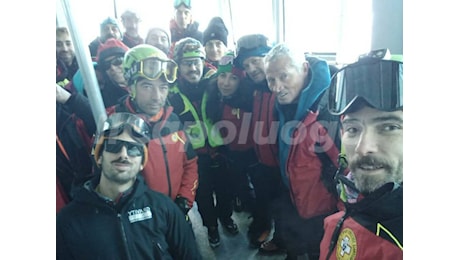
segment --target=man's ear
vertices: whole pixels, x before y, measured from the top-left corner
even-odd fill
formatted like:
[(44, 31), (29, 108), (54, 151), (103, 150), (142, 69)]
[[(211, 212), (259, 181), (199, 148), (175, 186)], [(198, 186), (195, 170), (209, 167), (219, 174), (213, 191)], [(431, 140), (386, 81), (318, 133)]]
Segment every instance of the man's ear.
[(102, 154), (101, 154), (96, 162), (100, 169), (102, 162)]
[(304, 63), (303, 61), (302, 68), (304, 73), (308, 74), (309, 66), (309, 62), (305, 61)]

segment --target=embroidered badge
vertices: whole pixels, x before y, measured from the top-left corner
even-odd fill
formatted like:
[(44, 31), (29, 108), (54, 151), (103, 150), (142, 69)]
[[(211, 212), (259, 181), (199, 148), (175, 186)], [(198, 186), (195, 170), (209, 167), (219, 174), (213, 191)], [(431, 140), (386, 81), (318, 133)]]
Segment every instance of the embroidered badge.
[(357, 249), (357, 245), (356, 238), (352, 230), (348, 228), (345, 228), (340, 234), (338, 239), (338, 243), (336, 249), (336, 255), (337, 259), (344, 260), (354, 260), (356, 257)]
[(183, 144), (185, 144), (185, 141), (181, 138), (177, 132), (175, 132), (171, 137), (172, 140), (175, 144), (178, 140)]
[(142, 209), (138, 209), (132, 210), (128, 212), (128, 218), (131, 224), (132, 223), (152, 218), (152, 213), (150, 209), (150, 207), (145, 207)]

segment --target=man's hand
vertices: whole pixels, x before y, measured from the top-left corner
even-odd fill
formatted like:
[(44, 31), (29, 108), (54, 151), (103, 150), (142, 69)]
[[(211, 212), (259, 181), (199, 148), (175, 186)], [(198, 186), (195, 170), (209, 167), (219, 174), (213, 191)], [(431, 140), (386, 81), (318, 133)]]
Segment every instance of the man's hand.
[(185, 215), (187, 215), (187, 214), (190, 209), (187, 199), (183, 197), (179, 196), (177, 196), (175, 200), (176, 205), (178, 206)]
[(62, 87), (60, 85), (56, 84), (56, 101), (62, 104), (65, 104), (70, 97), (72, 95), (69, 92)]

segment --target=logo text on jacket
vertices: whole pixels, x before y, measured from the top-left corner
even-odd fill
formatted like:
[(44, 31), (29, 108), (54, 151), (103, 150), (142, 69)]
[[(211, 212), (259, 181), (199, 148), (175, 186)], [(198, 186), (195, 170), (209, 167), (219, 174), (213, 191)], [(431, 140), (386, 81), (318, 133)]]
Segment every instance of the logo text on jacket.
[(142, 209), (136, 209), (129, 211), (128, 212), (128, 218), (131, 224), (132, 223), (152, 218), (152, 213), (150, 209), (150, 207), (145, 207)]

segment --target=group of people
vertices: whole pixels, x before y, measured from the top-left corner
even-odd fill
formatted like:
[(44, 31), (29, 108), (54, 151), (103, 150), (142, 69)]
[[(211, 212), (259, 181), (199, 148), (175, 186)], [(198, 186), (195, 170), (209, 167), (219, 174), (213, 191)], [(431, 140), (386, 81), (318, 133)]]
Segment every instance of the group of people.
[[(214, 248), (220, 245), (219, 223), (230, 236), (240, 232), (232, 217), (236, 201), (242, 202), (253, 217), (247, 233), (251, 246), (266, 254), (286, 253), (288, 259), (402, 259), (402, 131), (403, 127), (402, 106), (402, 62), (367, 56), (338, 70), (325, 61), (294, 50), (285, 42), (271, 46), (266, 36), (259, 34), (246, 35), (237, 40), (235, 51), (227, 49), (228, 30), (220, 17), (213, 18), (203, 34), (192, 35), (190, 30), (180, 30), (178, 21), (171, 28), (171, 34), (160, 28), (149, 30), (145, 43), (135, 32), (136, 14), (129, 11), (122, 15), (125, 33), (109, 17), (101, 25), (101, 36), (94, 57), (94, 64), (107, 117), (103, 129), (99, 131), (84, 89), (76, 76), (75, 68), (57, 70), (56, 86), (57, 202), (57, 259), (111, 258), (117, 259), (201, 259), (187, 212), (195, 205), (208, 232), (209, 245)], [(71, 68), (73, 51), (68, 31), (57, 29), (57, 59), (63, 68)], [(192, 22), (190, 1), (175, 1), (176, 16)]]

